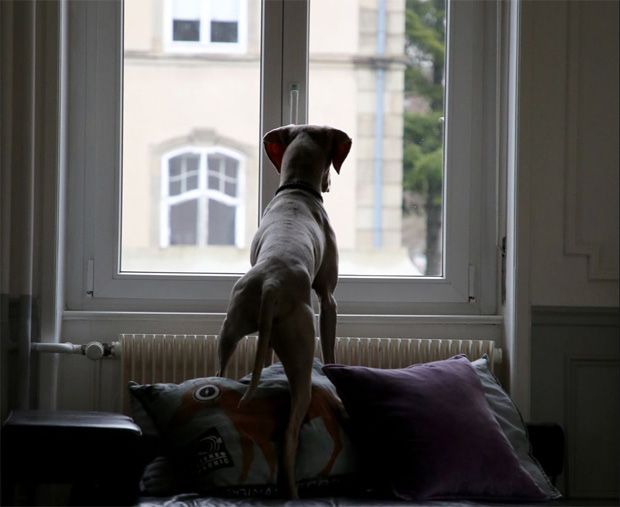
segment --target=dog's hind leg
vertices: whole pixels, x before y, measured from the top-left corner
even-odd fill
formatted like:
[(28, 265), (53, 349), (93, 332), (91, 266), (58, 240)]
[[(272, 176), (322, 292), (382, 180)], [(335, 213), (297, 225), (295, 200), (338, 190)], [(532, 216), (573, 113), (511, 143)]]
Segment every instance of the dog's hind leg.
[[(307, 413), (311, 398), (311, 377), (315, 343), (315, 338), (313, 312), (310, 305), (304, 304), (291, 316), (277, 326), (277, 331), (273, 337), (274, 350), (283, 364), (289, 383), (291, 402), (291, 407), (287, 429), (285, 435), (283, 454), (283, 467), (288, 488), (291, 498), (298, 498), (297, 486), (295, 475), (295, 465), (300, 429)], [(295, 336), (296, 340), (290, 340), (291, 336)], [(278, 339), (281, 335), (282, 339)]]
[(218, 345), (219, 369), (216, 375), (220, 377), (224, 377), (228, 363), (236, 348), (239, 341), (246, 335), (255, 331), (250, 325), (240, 326), (234, 318), (231, 319), (229, 314), (224, 321), (219, 336)]

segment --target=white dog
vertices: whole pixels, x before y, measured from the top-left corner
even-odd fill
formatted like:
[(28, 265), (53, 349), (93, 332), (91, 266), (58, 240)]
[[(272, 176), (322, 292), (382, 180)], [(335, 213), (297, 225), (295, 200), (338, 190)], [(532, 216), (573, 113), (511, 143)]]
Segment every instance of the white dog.
[(321, 193), (329, 191), (331, 164), (338, 173), (353, 144), (348, 135), (334, 128), (306, 125), (290, 125), (267, 132), (263, 141), (268, 156), (280, 174), (280, 187), (266, 210), (251, 246), (251, 269), (234, 285), (227, 314), (220, 333), (219, 348), (220, 376), (224, 375), (227, 364), (241, 337), (258, 330), (259, 335), (254, 367), (250, 385), (239, 405), (250, 399), (258, 383), (262, 368), (272, 347), (282, 363), (289, 382), (291, 397), (291, 411), (284, 444), (284, 469), (291, 498), (296, 498), (295, 461), (300, 427), (306, 415), (311, 395), (311, 374), (315, 343), (314, 316), (311, 303), (311, 289), (315, 290), (320, 302), (320, 336), (324, 362), (333, 364), (337, 313), (336, 304), (333, 295), (338, 279), (338, 253), (335, 235), (323, 205)]

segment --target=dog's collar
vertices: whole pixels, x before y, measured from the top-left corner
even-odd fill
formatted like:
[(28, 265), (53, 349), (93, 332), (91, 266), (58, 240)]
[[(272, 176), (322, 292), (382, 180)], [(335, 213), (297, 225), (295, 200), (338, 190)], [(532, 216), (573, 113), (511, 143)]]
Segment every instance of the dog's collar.
[(295, 189), (304, 191), (310, 194), (321, 202), (323, 202), (322, 195), (306, 183), (302, 182), (291, 182), (293, 183), (288, 183), (280, 186), (275, 193), (276, 196), (282, 191), (288, 189)]

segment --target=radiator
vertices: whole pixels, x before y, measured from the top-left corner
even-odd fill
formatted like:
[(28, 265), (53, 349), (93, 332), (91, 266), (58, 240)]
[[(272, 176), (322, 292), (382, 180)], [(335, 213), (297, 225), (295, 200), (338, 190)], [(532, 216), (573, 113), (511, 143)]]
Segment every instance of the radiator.
[[(214, 376), (218, 368), (217, 349), (218, 336), (212, 335), (187, 335), (123, 334), (120, 338), (122, 365), (122, 384), (123, 394), (130, 379), (139, 383), (179, 383), (187, 379)], [(501, 359), (501, 349), (496, 347), (493, 340), (418, 339), (406, 338), (368, 338), (338, 337), (336, 343), (336, 361), (341, 364), (366, 366), (380, 368), (396, 368), (448, 358), (458, 354), (465, 354), (472, 360), (488, 354), (491, 370)], [(227, 376), (238, 379), (252, 371), (257, 340), (257, 336), (248, 336), (241, 340), (227, 368)], [(315, 356), (322, 360), (320, 343), (317, 337)], [(274, 355), (270, 361), (278, 359)]]

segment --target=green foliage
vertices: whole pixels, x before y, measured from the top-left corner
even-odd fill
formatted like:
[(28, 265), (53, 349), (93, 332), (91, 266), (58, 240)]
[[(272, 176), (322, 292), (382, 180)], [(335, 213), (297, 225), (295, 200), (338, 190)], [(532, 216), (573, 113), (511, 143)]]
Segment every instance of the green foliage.
[(405, 94), (426, 98), (430, 109), (429, 113), (405, 113), (404, 124), (404, 182), (404, 189), (420, 193), (424, 196), (428, 206), (441, 205), (443, 172), (442, 125), (440, 119), (443, 115), (443, 82), (445, 51), (445, 0), (406, 0), (406, 50), (411, 62), (405, 73)]
[(442, 129), (441, 120), (442, 112), (432, 112), (427, 114), (413, 113), (407, 113), (404, 118), (404, 136), (408, 142), (419, 146), (423, 152), (427, 153), (441, 147), (441, 141)]
[(441, 110), (443, 107), (443, 86), (434, 84), (424, 73), (419, 66), (408, 66), (405, 71), (405, 93), (408, 95), (414, 95), (423, 97), (428, 100), (432, 110)]
[(406, 19), (407, 49), (414, 49), (423, 53), (438, 66), (443, 67), (444, 62), (445, 48), (444, 42), (445, 38), (445, 0), (407, 0), (406, 5)]
[(403, 170), (403, 190), (417, 193), (423, 197), (426, 223), (426, 249), (425, 253), (427, 262), (426, 274), (434, 275), (439, 272), (441, 264), (441, 247), (438, 243), (440, 239), (443, 174), (442, 121), (443, 111), (445, 48), (445, 8), (446, 0), (406, 0), (406, 53), (409, 59), (409, 64), (405, 74), (405, 96), (423, 98), (427, 104), (428, 112), (405, 112), (404, 123)]

